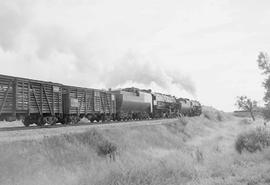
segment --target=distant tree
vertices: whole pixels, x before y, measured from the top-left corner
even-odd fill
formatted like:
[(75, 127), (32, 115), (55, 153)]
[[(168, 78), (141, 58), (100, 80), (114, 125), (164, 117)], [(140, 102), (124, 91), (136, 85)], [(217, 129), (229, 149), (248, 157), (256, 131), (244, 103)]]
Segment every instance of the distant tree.
[(257, 59), (258, 64), (259, 68), (259, 69), (263, 70), (263, 74), (268, 74), (268, 75), (270, 74), (270, 70), (269, 57), (267, 53), (265, 52), (260, 52)]
[(257, 102), (253, 100), (252, 100), (246, 96), (239, 96), (241, 97), (237, 97), (236, 104), (237, 107), (242, 110), (249, 112), (251, 117), (252, 117), (253, 121), (255, 121), (254, 111), (257, 106)]
[(264, 98), (265, 104), (266, 102), (264, 109), (263, 108), (263, 113), (264, 119), (268, 120), (269, 122), (270, 118), (270, 68), (269, 55), (265, 52), (260, 52), (257, 59), (258, 65), (260, 67), (258, 68), (262, 70), (264, 75), (266, 75), (266, 78), (264, 82), (263, 83), (264, 88), (265, 86), (266, 91), (263, 100)]

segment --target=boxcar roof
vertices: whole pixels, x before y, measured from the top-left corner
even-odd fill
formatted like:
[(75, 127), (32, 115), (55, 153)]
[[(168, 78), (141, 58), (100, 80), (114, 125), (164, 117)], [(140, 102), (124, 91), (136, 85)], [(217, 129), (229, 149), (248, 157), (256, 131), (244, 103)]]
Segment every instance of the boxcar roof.
[(62, 87), (62, 84), (48, 81), (36, 80), (27, 78), (17, 77), (6, 75), (0, 74), (0, 78), (16, 79), (20, 79), (21, 80), (34, 82), (39, 83), (48, 84), (61, 85)]
[(81, 87), (67, 85), (62, 85), (64, 89), (65, 88), (70, 88), (84, 90), (92, 90), (106, 92), (111, 92), (106, 90), (100, 89), (91, 88)]

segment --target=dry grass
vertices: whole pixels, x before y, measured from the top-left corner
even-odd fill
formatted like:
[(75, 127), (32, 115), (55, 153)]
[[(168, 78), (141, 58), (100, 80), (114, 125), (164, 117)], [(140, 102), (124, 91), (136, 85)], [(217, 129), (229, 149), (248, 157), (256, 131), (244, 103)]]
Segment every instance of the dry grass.
[(250, 119), (246, 118), (242, 119), (239, 121), (239, 124), (246, 125), (252, 124), (254, 122)]
[[(212, 121), (202, 116), (194, 118), (183, 118), (174, 123), (155, 126), (138, 127), (128, 128), (120, 128), (109, 130), (92, 130), (79, 134), (66, 135), (47, 137), (39, 141), (21, 141), (3, 144), (0, 147), (0, 184), (41, 185), (45, 184), (68, 185), (137, 185), (141, 184), (156, 185), (177, 185), (181, 184), (194, 185), (203, 184), (207, 185), (218, 184), (222, 185), (255, 184), (269, 184), (270, 180), (269, 176), (270, 170), (270, 150), (266, 149), (261, 152), (253, 154), (244, 152), (240, 156), (234, 149), (234, 141), (237, 134), (227, 134), (232, 132), (235, 127), (241, 128), (241, 124), (235, 124), (236, 121), (225, 122), (219, 121)], [(116, 161), (111, 160), (103, 151), (103, 155), (99, 155), (99, 150), (104, 147), (107, 148), (116, 147)]]
[(232, 119), (232, 116), (231, 115), (226, 113), (222, 111), (220, 111), (211, 107), (204, 106), (202, 110), (202, 115), (206, 118), (212, 121), (224, 121)]

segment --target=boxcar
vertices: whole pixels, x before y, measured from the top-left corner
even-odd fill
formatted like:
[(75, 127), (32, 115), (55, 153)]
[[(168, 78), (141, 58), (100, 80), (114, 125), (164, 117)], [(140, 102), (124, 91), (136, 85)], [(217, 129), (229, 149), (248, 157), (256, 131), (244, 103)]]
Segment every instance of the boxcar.
[(160, 93), (153, 93), (153, 103), (154, 117), (158, 118), (167, 117), (173, 117), (177, 116), (177, 115), (179, 111), (177, 110), (179, 110), (177, 106), (176, 99), (174, 96), (162, 94)]
[(25, 126), (35, 123), (38, 125), (44, 125), (45, 123), (54, 124), (61, 118), (62, 114), (62, 85), (57, 83), (48, 82), (17, 77), (8, 76), (4, 75), (0, 75), (0, 119), (3, 120), (12, 121), (18, 119), (22, 119)]
[(64, 119), (64, 123), (77, 123), (80, 118), (84, 117), (88, 118), (91, 122), (98, 121), (96, 122), (114, 119), (116, 111), (116, 103), (114, 95), (106, 91), (94, 89), (77, 87), (69, 86), (63, 86), (63, 107)]
[(132, 88), (126, 88), (126, 89), (110, 91), (115, 95), (117, 104), (116, 107), (117, 116), (117, 120), (142, 119), (145, 119), (150, 118), (153, 110), (152, 109), (152, 97), (151, 93), (143, 91), (138, 90), (140, 89)]

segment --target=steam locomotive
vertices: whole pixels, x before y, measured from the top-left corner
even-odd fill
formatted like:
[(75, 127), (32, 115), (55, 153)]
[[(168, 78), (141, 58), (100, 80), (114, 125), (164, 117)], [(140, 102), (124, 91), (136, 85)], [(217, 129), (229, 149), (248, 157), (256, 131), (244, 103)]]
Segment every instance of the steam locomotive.
[(71, 86), (65, 85), (58, 83), (29, 79), (4, 75), (0, 75), (0, 121), (6, 120), (7, 121), (22, 120), (23, 124), (27, 126), (34, 124), (41, 126), (46, 124), (53, 125), (57, 123), (68, 124), (73, 124), (78, 123), (80, 119), (84, 117), (93, 122), (137, 120), (160, 118), (170, 118), (182, 116), (199, 116), (202, 111), (201, 104), (197, 101), (181, 98), (176, 98), (175, 96), (152, 92), (151, 90), (144, 90), (136, 88), (128, 88), (116, 90), (104, 90)]

